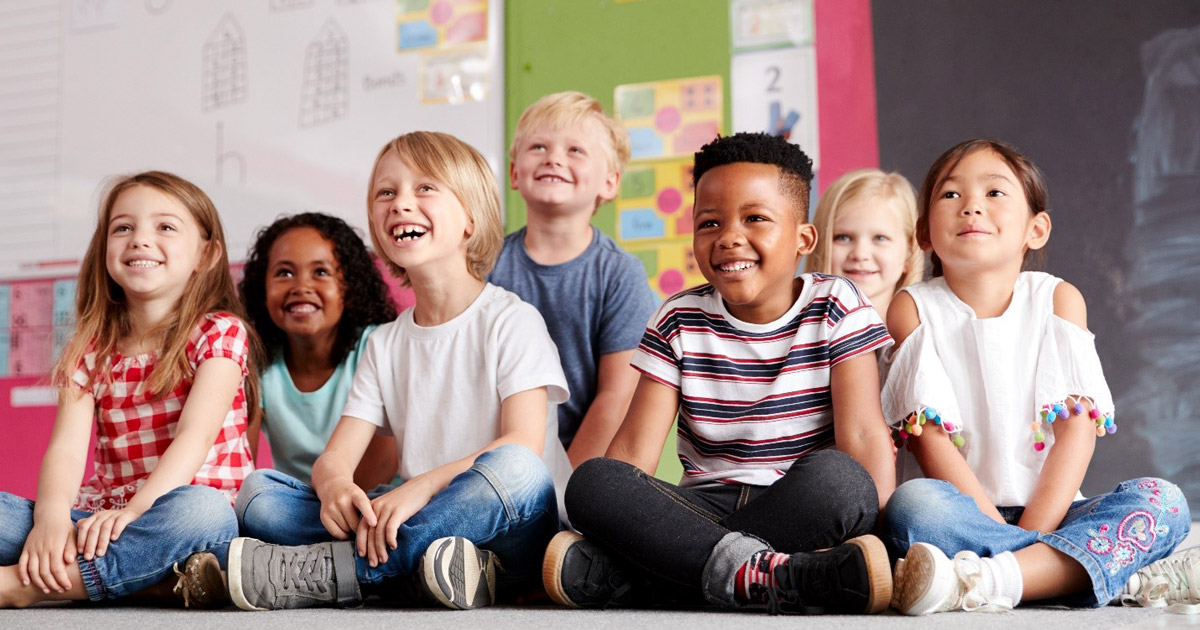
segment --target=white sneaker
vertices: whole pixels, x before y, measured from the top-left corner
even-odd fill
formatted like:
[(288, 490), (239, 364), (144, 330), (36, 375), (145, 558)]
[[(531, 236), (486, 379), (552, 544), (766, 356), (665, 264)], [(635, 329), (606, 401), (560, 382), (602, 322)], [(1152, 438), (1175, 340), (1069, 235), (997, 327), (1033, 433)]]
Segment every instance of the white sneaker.
[(1193, 547), (1155, 562), (1139, 570), (1132, 576), (1118, 597), (1121, 604), (1127, 606), (1139, 606), (1151, 608), (1168, 607), (1168, 612), (1193, 615), (1200, 614), (1200, 547)]
[(1014, 603), (1009, 598), (983, 592), (981, 588), (981, 559), (975, 553), (968, 551), (959, 552), (952, 561), (938, 547), (925, 543), (916, 543), (909, 550), (903, 564), (898, 567), (894, 577), (897, 596), (894, 601), (901, 614), (917, 616), (954, 610), (990, 612), (1005, 612), (1012, 609)]

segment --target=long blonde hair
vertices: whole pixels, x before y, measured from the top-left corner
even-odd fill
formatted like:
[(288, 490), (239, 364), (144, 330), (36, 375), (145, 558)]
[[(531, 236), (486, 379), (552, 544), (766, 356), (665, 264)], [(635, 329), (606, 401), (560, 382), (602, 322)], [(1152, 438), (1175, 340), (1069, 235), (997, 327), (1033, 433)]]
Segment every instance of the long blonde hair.
[[(489, 164), (476, 149), (452, 135), (438, 132), (417, 131), (402, 135), (388, 142), (377, 155), (370, 177), (367, 198), (368, 222), (372, 221), (372, 203), (377, 169), (380, 161), (390, 151), (395, 151), (406, 164), (424, 173), (449, 187), (463, 207), (474, 228), (466, 243), (467, 269), (475, 279), (484, 280), (492, 269), (503, 246), (503, 220), (497, 183)], [(384, 256), (389, 269), (406, 287), (410, 284), (405, 270)], [(376, 226), (371, 222), (370, 235), (375, 252), (385, 252), (378, 239)]]
[(895, 290), (923, 280), (926, 259), (917, 239), (917, 213), (915, 193), (911, 184), (899, 173), (886, 173), (878, 169), (861, 169), (847, 173), (835, 181), (821, 196), (815, 215), (814, 221), (818, 234), (817, 246), (806, 259), (804, 271), (828, 274), (832, 272), (833, 261), (831, 256), (835, 224), (839, 211), (854, 200), (878, 198), (895, 210), (905, 233), (905, 245), (908, 252), (903, 273), (897, 283)]
[[(148, 380), (149, 390), (155, 399), (172, 392), (183, 380), (193, 378), (186, 351), (191, 334), (203, 316), (214, 311), (228, 312), (247, 322), (230, 274), (223, 229), (215, 206), (205, 193), (193, 184), (173, 174), (159, 171), (149, 171), (116, 179), (108, 187), (99, 210), (97, 226), (82, 263), (77, 282), (75, 331), (53, 369), (51, 381), (59, 387), (73, 385), (72, 376), (87, 352), (96, 351), (96, 360), (87, 385), (110, 381), (109, 365), (119, 340), (131, 333), (131, 324), (123, 289), (109, 276), (106, 265), (108, 226), (113, 207), (120, 194), (136, 186), (146, 186), (172, 197), (191, 213), (205, 242), (204, 257), (189, 278), (179, 302), (166, 319), (150, 331), (151, 338), (162, 340), (161, 351)], [(264, 355), (256, 334), (246, 325), (251, 349), (245, 388), (248, 409), (256, 409), (258, 397), (258, 367), (264, 364)]]

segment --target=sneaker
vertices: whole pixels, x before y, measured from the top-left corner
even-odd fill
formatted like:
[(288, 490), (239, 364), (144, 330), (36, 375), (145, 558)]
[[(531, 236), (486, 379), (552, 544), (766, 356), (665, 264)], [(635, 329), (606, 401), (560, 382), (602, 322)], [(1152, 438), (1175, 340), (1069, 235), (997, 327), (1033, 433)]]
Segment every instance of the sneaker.
[(1181, 614), (1200, 614), (1200, 547), (1194, 547), (1157, 561), (1135, 572), (1117, 598), (1124, 606), (1140, 606), (1153, 608), (1168, 607), (1169, 612)]
[(185, 608), (208, 609), (222, 608), (230, 602), (224, 573), (220, 568), (217, 557), (212, 552), (198, 552), (188, 557), (185, 561), (182, 570), (176, 562), (172, 568), (178, 580), (171, 592), (175, 595), (182, 598)]
[(806, 614), (838, 613), (851, 614), (874, 614), (886, 609), (891, 599), (892, 579), (887, 552), (882, 542), (874, 535), (865, 535), (848, 541), (833, 548), (816, 552), (802, 552), (791, 554), (787, 560), (774, 569), (775, 587), (768, 589), (760, 585), (751, 585), (750, 599), (765, 600), (771, 613)]
[(551, 540), (544, 557), (542, 573), (544, 587), (552, 600), (561, 605), (576, 608), (603, 608), (633, 604), (636, 592), (630, 575), (620, 568), (604, 550), (575, 532), (564, 531), (559, 533)]
[(447, 537), (436, 540), (430, 544), (421, 560), (419, 572), (423, 579), (424, 587), (433, 598), (448, 608), (463, 610), (489, 606), (495, 602), (496, 554), (486, 550), (479, 549), (467, 539), (460, 537)]
[(1014, 604), (1009, 598), (982, 592), (980, 587), (981, 558), (971, 551), (960, 551), (952, 561), (938, 548), (926, 543), (916, 543), (909, 550), (902, 567), (898, 566), (896, 577), (896, 606), (902, 614), (917, 616), (953, 610), (999, 612), (1011, 610)]
[(235, 538), (229, 547), (229, 591), (234, 604), (244, 610), (268, 610), (301, 608), (317, 606), (351, 606), (361, 604), (362, 598), (355, 571), (355, 554), (352, 542), (329, 542), (303, 546), (287, 546), (266, 544), (251, 538)]

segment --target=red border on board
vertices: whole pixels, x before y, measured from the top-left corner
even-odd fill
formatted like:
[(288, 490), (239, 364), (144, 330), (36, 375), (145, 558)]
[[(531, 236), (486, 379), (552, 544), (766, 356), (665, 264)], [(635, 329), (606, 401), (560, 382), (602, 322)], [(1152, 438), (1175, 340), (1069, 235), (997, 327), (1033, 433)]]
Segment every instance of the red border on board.
[(844, 173), (859, 168), (878, 167), (879, 161), (872, 23), (869, 0), (815, 0), (814, 7), (821, 169), (818, 175), (819, 193)]

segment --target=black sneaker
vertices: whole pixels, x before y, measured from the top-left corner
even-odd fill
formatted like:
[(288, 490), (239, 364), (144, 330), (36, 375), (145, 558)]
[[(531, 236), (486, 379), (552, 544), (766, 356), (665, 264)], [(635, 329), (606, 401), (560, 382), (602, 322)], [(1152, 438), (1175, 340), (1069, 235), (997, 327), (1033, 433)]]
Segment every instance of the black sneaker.
[(244, 610), (267, 610), (301, 608), (317, 606), (353, 606), (361, 603), (362, 598), (355, 571), (355, 552), (352, 542), (329, 542), (303, 546), (270, 545), (251, 538), (236, 538), (230, 545), (228, 565), (230, 595), (235, 605)]
[(561, 605), (577, 608), (604, 608), (612, 606), (626, 606), (636, 603), (637, 592), (629, 574), (617, 566), (607, 553), (575, 532), (564, 531), (559, 533), (551, 540), (544, 558), (542, 574), (545, 589), (553, 601)]
[(421, 560), (418, 572), (422, 579), (423, 587), (434, 600), (451, 609), (465, 610), (488, 606), (494, 603), (497, 560), (495, 554), (490, 551), (479, 549), (464, 537), (444, 537), (430, 544)]
[(751, 599), (766, 600), (771, 613), (808, 614), (837, 613), (844, 614), (875, 614), (887, 608), (892, 596), (892, 577), (887, 552), (882, 542), (874, 535), (865, 535), (848, 541), (834, 548), (817, 552), (792, 554), (786, 561), (775, 568), (776, 587), (768, 590), (758, 585), (751, 585)]

